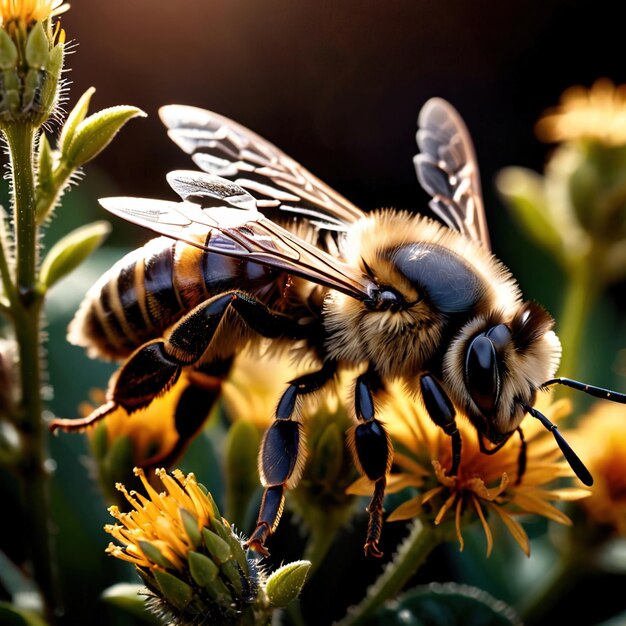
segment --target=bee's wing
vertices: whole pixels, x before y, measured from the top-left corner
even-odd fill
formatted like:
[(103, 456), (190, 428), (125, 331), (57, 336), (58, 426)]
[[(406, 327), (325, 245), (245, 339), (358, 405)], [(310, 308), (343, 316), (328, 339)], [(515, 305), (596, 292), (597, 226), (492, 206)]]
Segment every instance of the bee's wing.
[(271, 219), (281, 221), (291, 216), (306, 220), (319, 229), (332, 232), (345, 231), (348, 225), (364, 217), (362, 211), (268, 141), (241, 125), (225, 117), (203, 109), (181, 105), (169, 105), (161, 108), (159, 112), (172, 140), (187, 153), (192, 155), (194, 162), (205, 172), (231, 180), (257, 197), (257, 208)]
[(438, 98), (433, 98), (426, 102), (419, 114), (418, 123), (417, 141), (420, 152), (413, 159), (420, 184), (432, 197), (429, 206), (449, 227), (490, 249), (490, 242), (484, 209), (477, 163), (472, 142), (465, 124), (456, 109), (445, 100)]
[(172, 185), (183, 198), (183, 203), (130, 197), (100, 198), (100, 204), (113, 214), (158, 233), (214, 253), (246, 259), (303, 277), (313, 282), (333, 288), (361, 301), (368, 296), (368, 281), (363, 275), (351, 267), (272, 222), (255, 208), (255, 199), (246, 191), (230, 181), (199, 172), (173, 172), (167, 177)]

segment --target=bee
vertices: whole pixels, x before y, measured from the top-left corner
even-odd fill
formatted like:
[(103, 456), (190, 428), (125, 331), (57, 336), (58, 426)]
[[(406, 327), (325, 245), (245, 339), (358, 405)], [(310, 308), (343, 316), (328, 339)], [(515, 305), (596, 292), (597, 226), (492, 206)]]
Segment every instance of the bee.
[(463, 444), (456, 423), (457, 411), (467, 416), (476, 430), (482, 452), (494, 455), (516, 432), (520, 439), (517, 482), (523, 479), (527, 454), (521, 424), (528, 413), (552, 432), (570, 466), (583, 483), (591, 486), (593, 477), (553, 424), (532, 406), (538, 390), (557, 383), (624, 403), (626, 396), (555, 376), (562, 352), (552, 317), (537, 303), (525, 301), (511, 273), (491, 252), (475, 154), (467, 128), (456, 110), (443, 99), (429, 99), (419, 114), (415, 163), (419, 183), (431, 197), (430, 208), (444, 223), (406, 211), (378, 210), (367, 215), (273, 145), (237, 123), (209, 111), (181, 105), (164, 106), (159, 112), (172, 140), (191, 156), (200, 171), (172, 171), (166, 179), (182, 201), (120, 197), (100, 199), (101, 205), (115, 215), (162, 235), (120, 260), (90, 289), (69, 328), (69, 339), (93, 356), (124, 361), (110, 382), (106, 403), (83, 420), (56, 420), (51, 427), (74, 431), (91, 425), (121, 407), (130, 413), (143, 409), (170, 388), (185, 370), (190, 380), (189, 392), (202, 398), (205, 413), (217, 397), (216, 384), (226, 376), (234, 356), (247, 345), (269, 340), (275, 350), (288, 350), (314, 364), (310, 371), (289, 381), (277, 404), (274, 420), (262, 439), (258, 463), (264, 492), (256, 527), (247, 545), (262, 554), (267, 554), (265, 543), (280, 522), (286, 490), (294, 487), (300, 478), (306, 454), (298, 408), (301, 398), (324, 387), (346, 368), (359, 370), (353, 389), (355, 424), (346, 435), (357, 469), (374, 483), (364, 553), (379, 557), (386, 477), (393, 460), (392, 444), (378, 413), (388, 381), (400, 378), (421, 400), (430, 418), (449, 436), (452, 450), (450, 476), (458, 472)]

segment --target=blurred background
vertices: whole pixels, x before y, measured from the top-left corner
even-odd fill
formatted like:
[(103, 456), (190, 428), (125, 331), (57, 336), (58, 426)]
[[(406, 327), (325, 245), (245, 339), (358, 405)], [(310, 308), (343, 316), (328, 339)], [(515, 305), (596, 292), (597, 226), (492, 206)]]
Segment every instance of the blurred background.
[[(170, 102), (195, 105), (229, 116), (267, 138), (365, 210), (388, 206), (426, 212), (427, 200), (416, 181), (413, 164), (417, 112), (430, 96), (443, 96), (458, 108), (471, 131), (478, 156), (494, 250), (518, 278), (527, 297), (538, 300), (558, 316), (562, 295), (562, 277), (553, 260), (529, 241), (514, 225), (494, 191), (493, 180), (498, 169), (515, 164), (541, 171), (550, 149), (535, 138), (532, 126), (545, 109), (557, 104), (561, 93), (572, 84), (590, 86), (599, 76), (626, 83), (623, 22), (614, 15), (616, 4), (597, 0), (523, 0), (512, 2), (446, 0), (330, 1), (178, 0), (174, 2), (147, 0), (75, 0), (61, 22), (76, 52), (68, 58), (70, 88), (68, 109), (89, 86), (96, 86), (93, 110), (117, 104), (134, 104), (147, 112), (149, 118), (131, 122), (105, 152), (85, 168), (85, 181), (68, 194), (48, 235), (52, 241), (72, 227), (106, 217), (96, 198), (108, 195), (141, 195), (174, 199), (163, 177), (169, 169), (190, 167), (190, 162), (167, 138), (156, 111)], [(100, 529), (107, 520), (106, 506), (90, 478), (83, 437), (62, 434), (51, 443), (57, 466), (54, 495), (59, 527), (59, 545), (70, 623), (126, 623), (112, 608), (93, 614), (101, 589), (133, 574), (102, 553), (109, 539)], [(50, 410), (61, 417), (75, 417), (90, 387), (104, 387), (112, 366), (87, 360), (82, 350), (65, 344), (65, 327), (89, 285), (124, 252), (147, 241), (149, 233), (115, 219), (109, 242), (84, 268), (50, 294), (48, 351), (51, 382)], [(577, 375), (586, 381), (626, 391), (619, 355), (626, 344), (624, 284), (618, 284), (594, 308)], [(570, 598), (569, 610), (578, 615), (577, 624), (595, 623), (619, 609), (619, 597), (594, 606), (594, 619), (582, 607), (595, 587), (607, 587), (603, 578)], [(362, 561), (360, 550), (346, 564), (345, 579), (358, 578), (357, 584), (346, 583), (345, 594), (359, 587), (375, 567)], [(506, 562), (485, 586), (497, 597), (506, 596)], [(476, 556), (470, 549), (463, 556), (459, 579), (471, 582), (471, 559), (485, 557), (481, 545)], [(287, 521), (280, 527), (287, 533), (298, 533)], [(554, 623), (555, 614), (548, 614), (543, 623)], [(340, 615), (325, 615), (319, 623)], [(567, 615), (561, 605), (556, 616)]]

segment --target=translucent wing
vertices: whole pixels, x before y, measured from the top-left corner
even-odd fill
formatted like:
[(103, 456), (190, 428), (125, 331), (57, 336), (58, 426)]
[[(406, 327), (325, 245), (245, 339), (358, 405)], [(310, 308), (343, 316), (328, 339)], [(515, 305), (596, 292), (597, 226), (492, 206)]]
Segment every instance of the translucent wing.
[(351, 267), (272, 222), (256, 209), (256, 200), (244, 189), (230, 181), (200, 172), (177, 171), (168, 174), (168, 180), (184, 202), (175, 202), (129, 197), (103, 198), (99, 203), (113, 214), (158, 233), (215, 253), (242, 258), (276, 268), (343, 292), (354, 298), (363, 299), (368, 296), (368, 281), (363, 275)]
[(329, 232), (334, 233), (345, 231), (348, 225), (363, 217), (363, 212), (268, 141), (232, 120), (209, 111), (194, 107), (179, 105), (170, 105), (160, 108), (160, 115), (173, 141), (193, 158), (194, 162), (205, 172), (229, 179), (252, 194), (257, 200), (257, 208), (269, 218), (280, 222), (291, 217), (306, 220), (322, 231), (320, 238)]
[(458, 112), (446, 101), (436, 97), (426, 102), (419, 114), (418, 122), (417, 143), (421, 152), (413, 158), (420, 185), (432, 196), (429, 206), (448, 226), (490, 249), (489, 235), (484, 210), (477, 163), (472, 142), (468, 131)]

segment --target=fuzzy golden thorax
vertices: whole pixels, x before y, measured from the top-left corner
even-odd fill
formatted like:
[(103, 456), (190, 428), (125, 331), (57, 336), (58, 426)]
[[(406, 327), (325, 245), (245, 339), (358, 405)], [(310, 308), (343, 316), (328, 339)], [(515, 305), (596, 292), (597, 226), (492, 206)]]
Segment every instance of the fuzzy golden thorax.
[[(418, 244), (445, 251), (462, 266), (474, 295), (471, 310), (488, 311), (497, 306), (512, 309), (521, 299), (518, 288), (510, 274), (491, 253), (480, 245), (426, 217), (401, 211), (383, 210), (373, 213), (353, 226), (341, 251), (349, 264), (358, 268), (383, 290), (388, 286), (404, 299), (405, 305), (397, 309), (374, 310), (365, 303), (336, 292), (331, 292), (325, 302), (324, 321), (328, 335), (327, 348), (331, 358), (354, 364), (365, 361), (371, 362), (383, 377), (402, 377), (408, 379), (417, 376), (439, 347), (443, 339), (450, 316), (433, 303), (433, 294), (415, 280), (411, 280), (395, 261), (397, 252)], [(446, 279), (451, 276), (444, 271), (437, 288), (444, 294), (446, 288)], [(466, 311), (456, 310), (453, 316), (464, 315)], [(403, 261), (405, 271), (408, 257), (405, 253)], [(416, 256), (415, 263), (421, 263)]]

